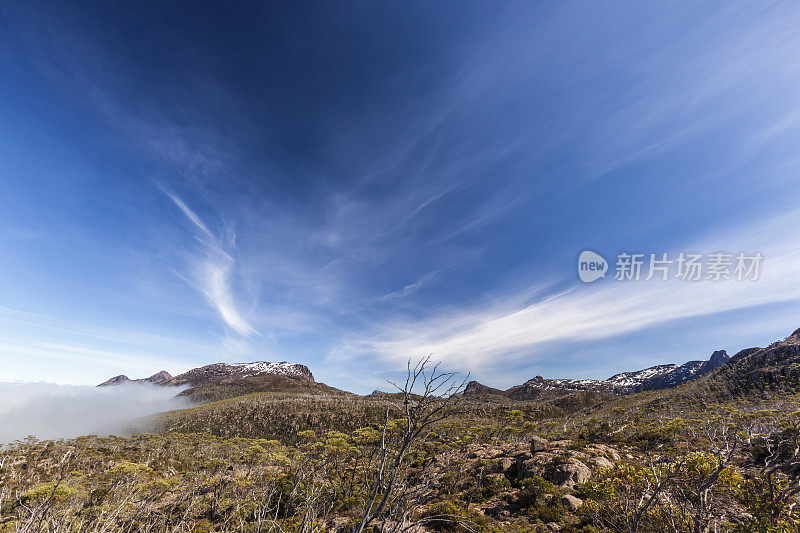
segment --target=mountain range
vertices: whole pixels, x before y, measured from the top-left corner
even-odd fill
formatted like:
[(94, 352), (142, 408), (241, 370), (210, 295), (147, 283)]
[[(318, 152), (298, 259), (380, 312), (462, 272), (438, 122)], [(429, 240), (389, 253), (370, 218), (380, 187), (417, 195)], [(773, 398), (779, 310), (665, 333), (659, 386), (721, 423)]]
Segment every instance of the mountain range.
[(483, 385), (476, 381), (468, 383), (464, 392), (468, 395), (497, 395), (516, 400), (529, 400), (550, 399), (581, 391), (589, 391), (608, 394), (628, 394), (650, 390), (657, 390), (675, 387), (709, 373), (726, 364), (730, 359), (725, 350), (714, 351), (709, 360), (692, 360), (681, 365), (673, 364), (657, 365), (641, 370), (616, 374), (605, 380), (583, 379), (547, 379), (539, 376), (505, 390), (496, 389)]
[[(745, 392), (769, 390), (776, 387), (794, 389), (800, 387), (800, 328), (785, 339), (763, 348), (747, 348), (730, 357), (725, 350), (715, 350), (707, 360), (695, 360), (680, 364), (662, 364), (631, 372), (618, 373), (604, 380), (582, 379), (547, 379), (539, 376), (505, 390), (493, 388), (474, 381), (468, 382), (463, 395), (479, 397), (502, 397), (507, 399), (523, 401), (557, 399), (577, 393), (597, 393), (611, 395), (627, 395), (644, 391), (670, 389), (689, 382), (717, 386), (726, 391), (740, 391)], [(253, 362), (249, 363), (217, 363), (203, 366), (173, 377), (167, 371), (161, 371), (149, 377), (133, 380), (124, 375), (115, 376), (98, 386), (108, 386), (144, 382), (162, 386), (181, 386), (181, 396), (188, 396), (197, 401), (211, 401), (258, 392), (319, 392), (341, 394), (351, 394), (316, 381), (306, 365), (287, 362)]]

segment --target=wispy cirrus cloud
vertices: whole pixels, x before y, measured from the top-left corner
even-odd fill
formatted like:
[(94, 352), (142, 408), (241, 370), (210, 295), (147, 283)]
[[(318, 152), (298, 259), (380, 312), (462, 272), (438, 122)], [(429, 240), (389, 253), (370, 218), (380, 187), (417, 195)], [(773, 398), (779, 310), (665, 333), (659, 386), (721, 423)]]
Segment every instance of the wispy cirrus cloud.
[[(59, 265), (54, 271), (79, 272), (106, 293), (123, 285), (123, 298), (105, 302), (97, 314), (129, 325), (124, 344), (141, 329), (175, 328), (177, 337), (194, 337), (207, 349), (168, 349), (148, 341), (155, 366), (163, 352), (176, 359), (192, 351), (211, 363), (217, 356), (300, 358), (311, 366), (326, 365), (342, 386), (353, 384), (352, 365), (320, 360), (329, 351), (339, 358), (377, 356), (375, 375), (409, 355), (428, 352), (458, 364), (512, 374), (526, 355), (545, 352), (552, 344), (619, 335), (692, 316), (710, 316), (728, 309), (792, 298), (796, 288), (777, 280), (733, 287), (698, 284), (598, 284), (561, 291), (575, 276), (557, 266), (585, 240), (623, 247), (635, 232), (659, 248), (702, 231), (723, 236), (731, 212), (743, 221), (785, 208), (764, 183), (780, 184), (780, 202), (796, 197), (796, 149), (781, 159), (774, 145), (794, 146), (797, 140), (798, 10), (786, 4), (766, 7), (733, 2), (724, 6), (655, 4), (631, 10), (582, 3), (516, 4), (488, 10), (466, 25), (433, 9), (409, 26), (352, 23), (369, 17), (347, 17), (340, 43), (355, 35), (403, 35), (356, 61), (336, 47), (310, 46), (303, 51), (261, 26), (239, 29), (264, 55), (228, 48), (201, 58), (196, 34), (131, 10), (131, 20), (146, 21), (152, 39), (126, 41), (128, 33), (87, 12), (9, 7), (11, 24), (27, 46), (30, 63), (49, 84), (41, 104), (51, 101), (55, 112), (45, 113), (48, 128), (60, 109), (77, 109), (86, 120), (64, 134), (62, 152), (88, 154), (72, 175), (126, 161), (124, 183), (88, 188), (103, 206), (118, 200), (107, 219), (73, 215), (88, 231), (110, 228), (98, 248), (132, 237), (107, 265)], [(107, 352), (109, 362), (124, 368), (125, 354), (142, 355), (141, 350), (54, 339), (46, 346), (15, 338), (2, 347), (13, 357), (79, 362), (81, 346)], [(775, 222), (752, 248), (766, 253), (768, 266), (793, 275), (792, 248), (769, 233), (794, 234), (790, 227)], [(29, 279), (54, 236), (32, 249), (19, 279)], [(35, 303), (30, 289), (19, 306), (49, 314), (52, 294)], [(152, 64), (146, 51), (131, 59), (130, 50), (166, 50), (174, 64)], [(10, 209), (26, 203), (9, 194), (5, 225), (27, 217)], [(94, 366), (105, 355), (88, 350), (84, 361)], [(286, 65), (294, 75), (276, 79), (269, 73)], [(73, 280), (50, 279), (51, 287), (72, 287)], [(107, 192), (131, 187), (122, 201)], [(82, 295), (70, 304), (78, 308), (93, 300)], [(32, 77), (20, 99), (42, 82)], [(174, 77), (176, 64), (196, 66)], [(137, 372), (152, 362), (132, 358)], [(555, 275), (557, 284), (531, 286)], [(140, 283), (121, 285), (120, 274)], [(146, 186), (129, 186), (137, 175)], [(240, 232), (238, 243), (226, 223)], [(298, 19), (298, 29), (314, 20)], [(319, 66), (331, 65), (330, 77)]]
[(218, 312), (224, 323), (241, 335), (249, 337), (258, 335), (256, 329), (252, 326), (239, 309), (232, 286), (232, 275), (235, 265), (235, 260), (227, 254), (219, 254), (217, 250), (213, 250), (208, 256), (198, 262), (195, 268), (200, 287), (204, 295), (210, 303)]
[(215, 240), (214, 236), (197, 214), (192, 211), (182, 200), (162, 187), (159, 188), (171, 199), (180, 210), (194, 225), (198, 229), (208, 237)]
[(525, 359), (546, 357), (546, 350), (560, 343), (606, 339), (688, 318), (699, 317), (765, 305), (800, 301), (800, 252), (797, 248), (793, 228), (800, 226), (800, 211), (743, 228), (736, 228), (735, 232), (692, 243), (685, 250), (761, 252), (764, 256), (760, 278), (754, 281), (705, 281), (662, 280), (621, 282), (609, 280), (592, 285), (579, 285), (555, 295), (541, 297), (532, 303), (511, 303), (477, 306), (462, 311), (430, 315), (423, 319), (375, 327), (364, 336), (347, 340), (332, 351), (330, 358), (334, 360), (363, 357), (377, 357), (388, 365), (395, 365), (416, 354), (433, 354), (435, 358), (455, 367), (473, 370), (509, 368)]
[[(201, 253), (190, 256), (191, 268), (191, 278), (186, 278), (201, 292), (208, 302), (217, 312), (225, 325), (240, 335), (250, 337), (259, 335), (258, 331), (253, 327), (240, 309), (236, 296), (233, 277), (235, 272), (236, 258), (226, 250), (221, 240), (211, 232), (203, 221), (181, 198), (159, 185), (160, 189), (168, 196), (183, 214), (205, 238), (197, 238), (202, 248)], [(231, 238), (228, 243), (231, 249), (235, 249), (235, 239)]]

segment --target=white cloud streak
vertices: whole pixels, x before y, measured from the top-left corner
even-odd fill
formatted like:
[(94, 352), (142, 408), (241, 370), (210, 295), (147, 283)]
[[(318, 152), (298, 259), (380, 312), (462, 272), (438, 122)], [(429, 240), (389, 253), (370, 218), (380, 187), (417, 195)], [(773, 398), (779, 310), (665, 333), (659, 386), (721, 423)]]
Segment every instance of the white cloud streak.
[(212, 257), (217, 254), (212, 253), (198, 264), (196, 268), (202, 291), (209, 303), (216, 309), (223, 320), (228, 326), (241, 335), (249, 337), (259, 334), (250, 324), (246, 318), (239, 312), (231, 285), (231, 273), (235, 261), (226, 254), (221, 257)]
[(621, 282), (612, 280), (581, 286), (546, 300), (509, 309), (505, 307), (474, 308), (468, 311), (397, 324), (374, 331), (369, 335), (346, 342), (333, 351), (332, 359), (374, 355), (388, 363), (397, 364), (410, 356), (432, 353), (436, 359), (461, 368), (476, 370), (511, 364), (522, 357), (541, 352), (554, 343), (609, 338), (681, 319), (703, 316), (762, 305), (800, 300), (800, 253), (795, 238), (800, 216), (798, 212), (722, 238), (696, 243), (686, 249), (712, 253), (722, 250), (733, 252), (760, 252), (765, 256), (762, 275), (758, 281), (638, 281)]
[(192, 284), (199, 289), (227, 326), (240, 335), (247, 337), (257, 336), (258, 332), (239, 310), (234, 291), (232, 277), (236, 261), (233, 255), (224, 249), (220, 241), (208, 228), (199, 216), (182, 200), (176, 195), (159, 186), (162, 191), (172, 200), (179, 209), (207, 239), (197, 238), (203, 247), (203, 253), (199, 256), (193, 256), (191, 260), (194, 264)]
[(166, 195), (170, 198), (186, 217), (199, 229), (207, 236), (214, 239), (214, 236), (197, 214), (196, 214), (179, 198), (173, 194), (163, 189), (162, 189)]

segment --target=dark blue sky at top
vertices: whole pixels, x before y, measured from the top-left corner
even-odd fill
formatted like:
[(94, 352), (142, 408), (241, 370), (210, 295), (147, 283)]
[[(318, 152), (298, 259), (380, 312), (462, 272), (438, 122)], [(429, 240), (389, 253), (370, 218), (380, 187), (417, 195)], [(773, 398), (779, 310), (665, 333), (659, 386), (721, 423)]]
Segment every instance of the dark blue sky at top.
[[(474, 2), (166, 3), (19, 3), (0, 6), (0, 349), (6, 379), (91, 383), (108, 374), (177, 371), (214, 361), (289, 360), (307, 363), (321, 380), (358, 391), (376, 387), (407, 356), (429, 352), (493, 385), (510, 385), (534, 375), (600, 377), (657, 363), (704, 357), (715, 347), (736, 349), (773, 340), (797, 327), (796, 236), (789, 230), (798, 218), (797, 126), (800, 121), (798, 10), (789, 4), (702, 3)], [(578, 253), (591, 248), (612, 259), (620, 252), (710, 252), (763, 251), (772, 275), (749, 285), (580, 283), (574, 270)]]

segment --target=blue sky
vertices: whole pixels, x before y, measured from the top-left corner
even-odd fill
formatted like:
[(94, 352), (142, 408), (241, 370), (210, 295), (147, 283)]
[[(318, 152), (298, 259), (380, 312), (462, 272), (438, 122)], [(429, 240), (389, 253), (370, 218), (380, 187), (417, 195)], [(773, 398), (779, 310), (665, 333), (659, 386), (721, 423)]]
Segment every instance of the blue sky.
[[(216, 361), (286, 360), (306, 363), (320, 381), (358, 392), (370, 392), (404, 365), (405, 358), (428, 353), (490, 385), (506, 387), (537, 376), (598, 378), (659, 363), (705, 358), (718, 347), (731, 352), (783, 338), (800, 325), (800, 152), (800, 7), (791, 3), (671, 2), (388, 2), (152, 5), (6, 2), (0, 13), (0, 380), (93, 384), (119, 373), (141, 378), (163, 368), (174, 373)], [(754, 282), (617, 281), (579, 282), (576, 259), (587, 248), (613, 261), (617, 253), (762, 252), (762, 278)]]

